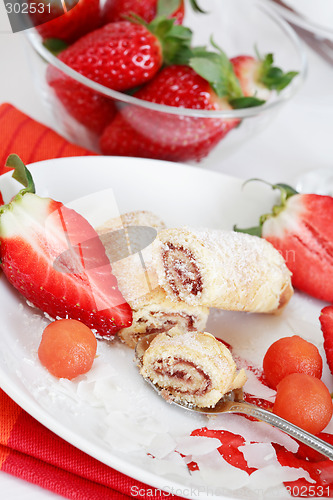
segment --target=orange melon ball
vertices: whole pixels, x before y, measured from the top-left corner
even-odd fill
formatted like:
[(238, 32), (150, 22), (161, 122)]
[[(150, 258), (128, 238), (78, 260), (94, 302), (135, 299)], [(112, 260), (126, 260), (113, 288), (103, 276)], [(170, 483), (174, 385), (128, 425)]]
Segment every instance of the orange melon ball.
[(80, 375), (88, 372), (92, 366), (96, 354), (97, 346), (97, 340), (91, 329), (81, 322), (73, 319), (61, 319), (50, 323), (44, 330), (38, 350), (38, 357), (43, 366), (53, 375), (58, 378), (66, 378), (70, 380)]
[(288, 375), (292, 373), (304, 373), (321, 379), (323, 363), (319, 352), (316, 346), (297, 335), (281, 338), (272, 344), (268, 349), (264, 357), (263, 364), (263, 369), (266, 381), (271, 388), (275, 389), (281, 380)]
[(278, 384), (276, 399), (273, 408), (273, 412), (292, 423), (313, 434), (318, 434), (327, 426), (331, 419), (333, 411), (332, 399), (328, 389), (320, 379), (303, 373), (295, 373), (287, 376)]

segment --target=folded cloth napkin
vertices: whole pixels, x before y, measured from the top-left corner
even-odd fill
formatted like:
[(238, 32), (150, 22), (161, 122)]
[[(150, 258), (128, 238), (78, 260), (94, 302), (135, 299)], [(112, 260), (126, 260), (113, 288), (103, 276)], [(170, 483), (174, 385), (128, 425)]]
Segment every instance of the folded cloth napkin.
[[(0, 470), (39, 485), (66, 498), (81, 500), (102, 500), (106, 499), (121, 500), (138, 497), (142, 499), (159, 500), (164, 497), (180, 498), (139, 482), (107, 466), (79, 450), (62, 439), (46, 428), (24, 411), (0, 389)], [(4, 171), (4, 166), (7, 156), (11, 153), (16, 153), (27, 163), (58, 157), (94, 154), (70, 143), (50, 129), (30, 118), (9, 104), (2, 104), (0, 108), (0, 135), (1, 139), (0, 166), (0, 173)]]
[(0, 135), (1, 139), (0, 160), (0, 175), (5, 172), (5, 163), (9, 154), (14, 153), (18, 154), (25, 164), (53, 158), (77, 156), (93, 155), (94, 153), (79, 146), (72, 144), (51, 129), (34, 120), (20, 111), (10, 104), (5, 103), (0, 106)]

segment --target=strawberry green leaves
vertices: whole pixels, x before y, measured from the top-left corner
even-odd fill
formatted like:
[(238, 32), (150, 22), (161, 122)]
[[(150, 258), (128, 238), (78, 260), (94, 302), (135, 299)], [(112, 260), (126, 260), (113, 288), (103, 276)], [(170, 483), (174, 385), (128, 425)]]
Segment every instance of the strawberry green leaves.
[(232, 65), (226, 54), (214, 44), (214, 46), (218, 48), (218, 52), (207, 51), (205, 48), (201, 48), (193, 49), (192, 54), (193, 54), (189, 61), (189, 66), (198, 74), (203, 78), (208, 81), (213, 89), (219, 97), (239, 98), (243, 95), (237, 79), (233, 70)]
[(21, 194), (26, 192), (35, 193), (35, 187), (34, 182), (30, 173), (18, 155), (12, 154), (7, 157), (6, 166), (10, 168), (14, 168), (14, 173), (13, 171), (12, 177), (23, 185), (26, 188), (23, 190), (21, 190)]
[(196, 1), (197, 0), (190, 0), (190, 4), (194, 12), (197, 12), (202, 14), (206, 14), (207, 12), (200, 7)]
[(168, 17), (172, 16), (172, 14), (180, 8), (182, 1), (183, 0), (158, 0), (157, 5), (157, 17), (163, 16)]
[(273, 65), (274, 59), (273, 54), (269, 53), (262, 59), (261, 57), (262, 64), (259, 77), (259, 81), (266, 86), (269, 90), (276, 90), (278, 93), (290, 84), (294, 77), (298, 75), (298, 72), (292, 71), (284, 73), (282, 69)]
[(48, 50), (54, 55), (56, 56), (60, 54), (60, 53), (68, 47), (67, 43), (60, 39), (54, 38), (48, 38), (43, 41), (43, 43), (44, 47)]
[(253, 107), (258, 106), (265, 104), (266, 100), (260, 99), (256, 97), (246, 96), (245, 96), (237, 98), (229, 99), (229, 102), (233, 108), (234, 109), (240, 109)]

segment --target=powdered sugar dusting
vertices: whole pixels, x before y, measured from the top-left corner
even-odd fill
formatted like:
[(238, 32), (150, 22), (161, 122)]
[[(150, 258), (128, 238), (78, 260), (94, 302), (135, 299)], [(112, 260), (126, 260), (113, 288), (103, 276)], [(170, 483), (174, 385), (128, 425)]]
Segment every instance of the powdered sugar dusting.
[(284, 259), (274, 247), (264, 239), (246, 234), (231, 231), (213, 230), (204, 229), (200, 230), (185, 227), (177, 229), (168, 229), (160, 232), (157, 239), (153, 245), (153, 260), (158, 276), (160, 286), (165, 288), (170, 297), (179, 298), (191, 304), (198, 304), (230, 310), (268, 312), (279, 308), (281, 298), (285, 291), (285, 300), (288, 301), (291, 295), (290, 273), (286, 266)]

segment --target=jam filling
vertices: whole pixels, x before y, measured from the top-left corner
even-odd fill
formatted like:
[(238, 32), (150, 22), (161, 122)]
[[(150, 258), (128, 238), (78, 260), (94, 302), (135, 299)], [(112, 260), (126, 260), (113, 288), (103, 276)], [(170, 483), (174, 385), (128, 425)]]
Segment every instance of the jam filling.
[[(195, 363), (175, 357), (173, 358), (174, 364), (170, 365), (166, 364), (163, 359), (156, 360), (154, 364), (154, 372), (158, 375), (179, 381), (184, 381), (183, 387), (163, 386), (164, 389), (169, 391), (190, 395), (201, 396), (207, 393), (207, 392), (211, 387), (212, 383), (210, 377), (199, 367), (195, 365)], [(198, 383), (195, 385), (197, 381), (193, 381), (191, 373), (191, 369), (194, 369), (200, 381), (200, 387), (197, 387)], [(190, 370), (186, 371), (186, 367), (190, 368)], [(191, 383), (193, 383), (194, 387), (191, 388)]]
[(162, 258), (169, 285), (176, 296), (180, 294), (179, 288), (181, 287), (191, 294), (196, 296), (202, 292), (203, 288), (202, 280), (200, 272), (193, 255), (189, 250), (181, 246), (176, 246), (171, 243), (167, 243), (168, 249), (162, 252)]

